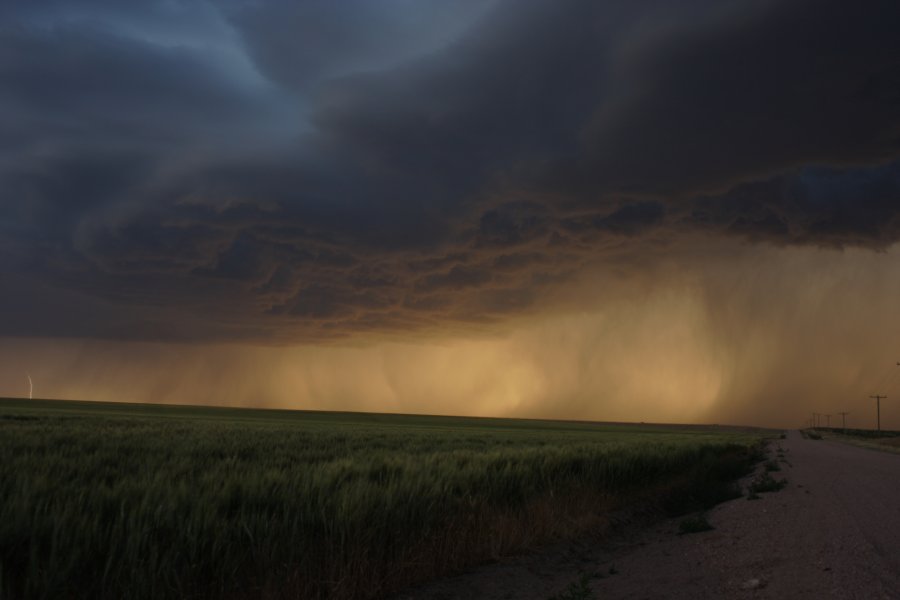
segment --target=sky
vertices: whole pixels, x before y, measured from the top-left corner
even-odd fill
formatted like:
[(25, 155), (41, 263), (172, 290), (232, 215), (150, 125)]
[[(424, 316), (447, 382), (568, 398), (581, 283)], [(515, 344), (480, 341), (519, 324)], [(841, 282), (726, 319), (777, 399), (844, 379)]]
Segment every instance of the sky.
[(882, 426), (900, 429), (900, 40), (900, 3), (891, 0), (321, 0), (7, 0), (0, 13), (0, 396), (27, 396), (30, 374), (36, 397), (292, 408), (629, 421), (726, 423), (798, 427), (816, 413), (848, 412), (848, 426), (873, 427), (876, 393), (889, 395), (882, 403)]

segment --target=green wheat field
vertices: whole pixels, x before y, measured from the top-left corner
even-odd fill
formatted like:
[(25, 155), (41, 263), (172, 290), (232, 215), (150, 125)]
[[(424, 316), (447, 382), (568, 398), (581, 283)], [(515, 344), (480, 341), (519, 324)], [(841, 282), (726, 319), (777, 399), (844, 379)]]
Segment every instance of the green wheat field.
[(705, 508), (739, 493), (733, 483), (760, 458), (760, 441), (770, 432), (708, 427), (594, 424), (573, 422), (215, 408), (0, 399), (0, 598), (379, 598), (418, 582), (562, 538), (601, 531), (613, 514), (639, 505), (670, 515)]

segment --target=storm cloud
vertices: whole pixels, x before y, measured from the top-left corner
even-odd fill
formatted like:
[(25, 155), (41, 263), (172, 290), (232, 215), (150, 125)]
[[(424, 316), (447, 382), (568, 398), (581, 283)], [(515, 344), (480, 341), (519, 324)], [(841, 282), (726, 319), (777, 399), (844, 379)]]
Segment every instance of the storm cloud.
[(485, 2), (239, 1), (121, 3), (83, 0), (76, 2), (7, 2), (0, 10), (0, 271), (6, 292), (0, 300), (0, 335), (279, 344), (355, 339), (369, 335), (432, 336), (454, 332), (488, 332), (567, 301), (567, 288), (598, 272), (610, 290), (672, 248), (691, 248), (705, 240), (767, 245), (887, 250), (900, 236), (900, 5), (891, 0), (671, 1), (503, 0)]

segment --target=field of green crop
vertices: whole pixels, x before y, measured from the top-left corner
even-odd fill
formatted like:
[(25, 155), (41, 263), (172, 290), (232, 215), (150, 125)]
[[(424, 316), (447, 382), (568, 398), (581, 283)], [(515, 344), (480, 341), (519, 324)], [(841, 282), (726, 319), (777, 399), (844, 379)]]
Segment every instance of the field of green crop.
[(571, 423), (567, 422), (322, 413), (40, 401), (0, 400), (0, 598), (376, 598), (414, 582), (563, 536), (599, 527), (608, 513), (633, 502), (656, 501), (663, 508), (676, 512), (710, 505), (732, 493), (729, 482), (746, 471), (762, 434), (724, 429)]

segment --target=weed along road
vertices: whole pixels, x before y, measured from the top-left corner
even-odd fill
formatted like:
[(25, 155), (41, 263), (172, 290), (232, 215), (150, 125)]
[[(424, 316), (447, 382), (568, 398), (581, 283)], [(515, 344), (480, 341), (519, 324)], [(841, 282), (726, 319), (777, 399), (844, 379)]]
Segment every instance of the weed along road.
[[(777, 598), (900, 599), (900, 454), (893, 454), (822, 440), (804, 439), (799, 432), (789, 432), (786, 439), (771, 442), (770, 453), (781, 469), (770, 474), (777, 480), (786, 479), (788, 484), (779, 491), (760, 493), (758, 501), (739, 498), (717, 506), (705, 515), (714, 530), (678, 536), (679, 517), (642, 532), (573, 553), (571, 548), (542, 559), (557, 570), (539, 567), (535, 557), (490, 567), (435, 588), (414, 598), (508, 597), (543, 598)], [(742, 481), (746, 488), (751, 478)]]

